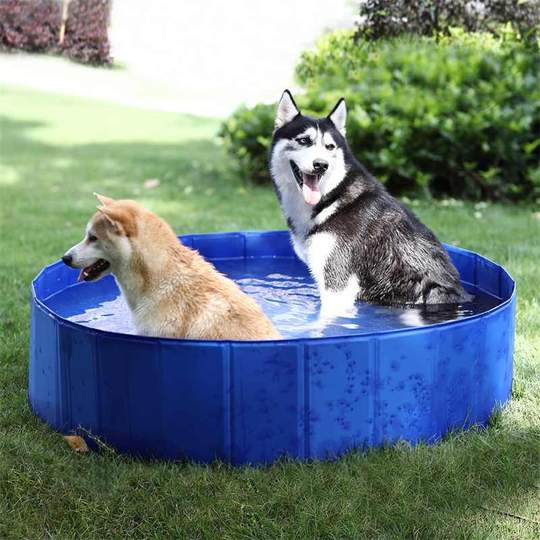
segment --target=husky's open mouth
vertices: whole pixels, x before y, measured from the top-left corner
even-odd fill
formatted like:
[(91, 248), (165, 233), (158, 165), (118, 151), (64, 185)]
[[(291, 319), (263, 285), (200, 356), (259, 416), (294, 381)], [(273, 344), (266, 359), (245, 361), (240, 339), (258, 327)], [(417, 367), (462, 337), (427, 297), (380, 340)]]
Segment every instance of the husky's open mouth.
[(297, 183), (302, 192), (305, 202), (311, 205), (315, 205), (319, 202), (321, 198), (320, 185), (319, 185), (322, 175), (318, 174), (311, 174), (302, 172), (298, 166), (294, 161), (290, 160), (290, 165)]
[(77, 281), (93, 281), (97, 279), (110, 267), (110, 263), (103, 259), (99, 259), (94, 263), (86, 267), (81, 270)]

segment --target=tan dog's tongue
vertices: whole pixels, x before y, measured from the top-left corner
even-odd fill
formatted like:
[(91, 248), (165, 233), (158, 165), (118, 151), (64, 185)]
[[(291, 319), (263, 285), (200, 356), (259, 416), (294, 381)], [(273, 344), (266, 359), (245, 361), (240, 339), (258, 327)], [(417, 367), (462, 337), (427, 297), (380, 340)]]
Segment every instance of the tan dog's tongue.
[(304, 176), (303, 180), (302, 191), (305, 202), (310, 205), (315, 205), (319, 202), (321, 198), (321, 194), (319, 188), (319, 183), (316, 178), (312, 180), (310, 178), (309, 180)]

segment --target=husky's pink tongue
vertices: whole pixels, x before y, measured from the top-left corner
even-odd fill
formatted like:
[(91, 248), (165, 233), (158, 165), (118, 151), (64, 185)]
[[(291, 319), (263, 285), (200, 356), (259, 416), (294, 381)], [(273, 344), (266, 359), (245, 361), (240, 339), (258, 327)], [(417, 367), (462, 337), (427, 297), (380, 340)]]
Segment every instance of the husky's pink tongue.
[(307, 175), (303, 175), (303, 179), (302, 192), (306, 203), (310, 205), (316, 205), (320, 201), (321, 197), (318, 180), (316, 176)]

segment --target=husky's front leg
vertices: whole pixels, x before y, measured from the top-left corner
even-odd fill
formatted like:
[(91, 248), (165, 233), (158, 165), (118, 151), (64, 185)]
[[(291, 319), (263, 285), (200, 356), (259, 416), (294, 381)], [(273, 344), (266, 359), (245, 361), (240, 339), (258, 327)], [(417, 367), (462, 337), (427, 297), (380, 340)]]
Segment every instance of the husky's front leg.
[(314, 235), (309, 239), (307, 249), (307, 259), (309, 268), (317, 284), (321, 303), (320, 318), (329, 321), (338, 317), (352, 317), (355, 312), (355, 303), (359, 293), (359, 286), (357, 277), (354, 273), (347, 277), (338, 275), (332, 270), (342, 263), (341, 258), (345, 255), (336, 252), (336, 238), (332, 233), (322, 232)]
[(320, 318), (327, 320), (332, 320), (338, 317), (350, 318), (355, 316), (356, 310), (355, 304), (359, 292), (358, 281), (355, 275), (349, 277), (347, 285), (343, 288), (339, 290), (333, 290), (326, 288), (319, 288), (321, 301)]

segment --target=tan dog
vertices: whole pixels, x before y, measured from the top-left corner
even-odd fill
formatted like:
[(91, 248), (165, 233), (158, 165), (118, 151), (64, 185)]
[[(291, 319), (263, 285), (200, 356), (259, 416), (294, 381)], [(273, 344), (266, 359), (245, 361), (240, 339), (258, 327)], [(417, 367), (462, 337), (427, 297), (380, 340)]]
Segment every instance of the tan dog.
[(137, 332), (151, 336), (200, 339), (256, 340), (279, 339), (280, 335), (255, 301), (242, 292), (234, 282), (220, 273), (197, 253), (181, 244), (167, 223), (134, 201), (126, 200), (115, 200), (96, 194), (101, 204), (87, 226), (85, 238), (66, 252), (62, 260), (69, 266), (81, 269), (79, 280), (95, 281), (110, 273), (114, 275), (130, 309)]

